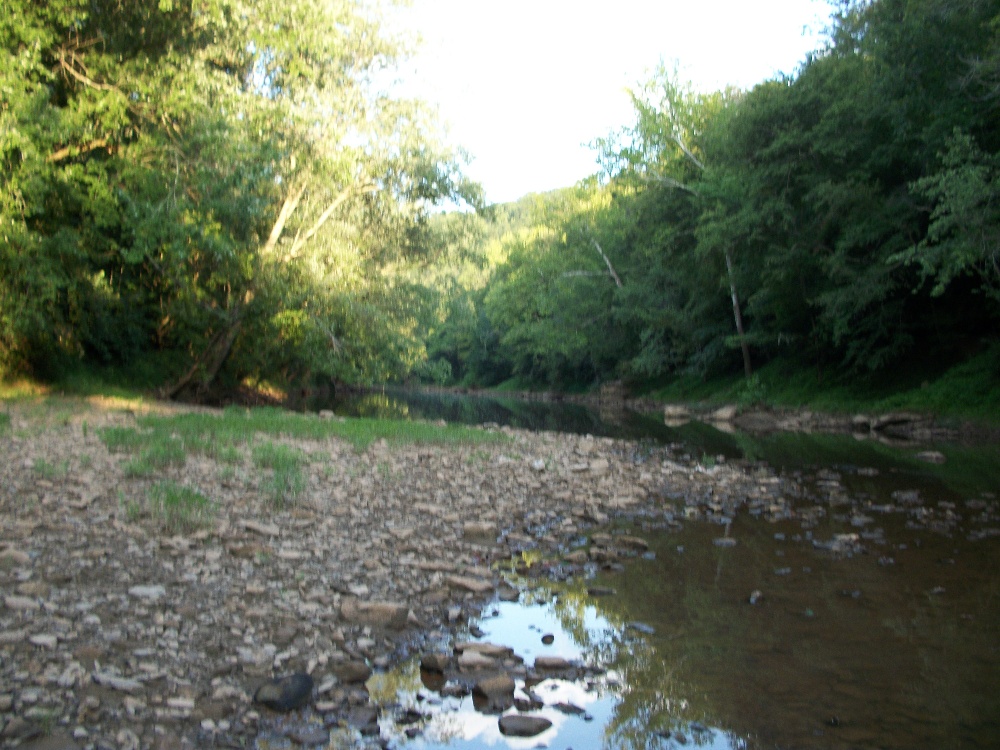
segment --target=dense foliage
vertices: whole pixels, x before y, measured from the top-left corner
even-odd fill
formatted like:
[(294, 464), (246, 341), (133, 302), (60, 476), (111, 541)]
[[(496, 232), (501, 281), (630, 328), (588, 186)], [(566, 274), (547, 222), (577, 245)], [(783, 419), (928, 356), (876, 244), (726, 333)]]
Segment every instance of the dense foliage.
[(79, 360), (117, 364), (155, 359), (165, 364), (171, 393), (228, 388), (245, 380), (271, 378), (292, 382), (315, 376), (378, 380), (404, 373), (422, 357), (421, 312), (431, 300), (425, 290), (385, 270), (414, 252), (414, 239), (435, 201), (476, 197), (460, 176), (455, 155), (442, 145), (432, 117), (418, 104), (381, 95), (376, 77), (392, 65), (400, 49), (382, 32), (379, 7), (343, 0), (292, 0), (280, 3), (250, 3), (243, 0), (159, 0), (159, 4), (92, 0), (9, 0), (0, 13), (0, 370), (28, 369), (45, 377)]
[(575, 187), (476, 212), (437, 213), (442, 200), (478, 206), (477, 189), (461, 178), (459, 153), (447, 147), (425, 107), (383, 94), (378, 80), (404, 51), (382, 31), (382, 5), (348, 0), (295, 0), (271, 5), (231, 0), (159, 0), (158, 4), (92, 0), (9, 0), (0, 13), (0, 371), (54, 375), (73, 363), (156, 364), (156, 376), (169, 394), (202, 395), (248, 382), (290, 384), (329, 379), (369, 382), (416, 377), (425, 381), (577, 387), (618, 378), (652, 384), (679, 373), (752, 373), (764, 363), (786, 360), (825, 379), (895, 372), (919, 362), (927, 370), (961, 361), (997, 341), (1000, 301), (1000, 10), (994, 0), (848, 0), (837, 3), (826, 46), (809, 57), (795, 75), (762, 83), (749, 91), (695, 92), (663, 68), (633, 92), (633, 125), (594, 143), (601, 172)]
[(789, 358), (820, 373), (857, 378), (923, 359), (929, 367), (958, 361), (997, 339), (1000, 293), (1000, 7), (986, 0), (876, 0), (840, 4), (827, 46), (807, 59), (796, 76), (762, 83), (749, 92), (695, 93), (664, 68), (633, 95), (637, 117), (631, 128), (596, 142), (604, 179), (506, 207), (507, 222), (485, 230), (473, 219), (490, 273), (450, 297), (452, 310), (429, 347), (459, 379), (488, 384), (510, 377), (564, 387), (621, 377), (647, 382), (686, 370), (704, 374), (745, 369), (776, 358)]

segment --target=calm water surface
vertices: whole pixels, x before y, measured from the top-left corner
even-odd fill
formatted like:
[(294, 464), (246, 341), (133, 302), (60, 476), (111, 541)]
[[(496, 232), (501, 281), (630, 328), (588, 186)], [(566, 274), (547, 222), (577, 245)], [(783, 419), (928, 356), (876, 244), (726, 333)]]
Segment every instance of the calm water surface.
[[(849, 748), (1000, 748), (1000, 515), (1000, 450), (934, 445), (948, 460), (933, 466), (914, 458), (921, 446), (890, 447), (840, 436), (777, 435), (763, 439), (721, 433), (699, 424), (678, 432), (657, 424), (641, 435), (644, 418), (605, 423), (600, 414), (572, 405), (569, 417), (557, 414), (561, 405), (529, 404), (509, 409), (521, 421), (547, 430), (566, 421), (591, 428), (575, 430), (685, 444), (690, 455), (711, 463), (718, 456), (766, 462), (783, 473), (797, 511), (796, 519), (771, 524), (740, 511), (727, 531), (707, 522), (684, 522), (679, 531), (652, 526), (626, 529), (650, 541), (651, 554), (631, 561), (623, 572), (586, 571), (562, 583), (516, 580), (526, 591), (520, 603), (489, 605), (477, 623), (486, 641), (510, 646), (530, 664), (538, 654), (561, 655), (600, 669), (580, 682), (549, 680), (531, 688), (546, 705), (534, 713), (553, 721), (552, 729), (530, 740), (503, 737), (496, 716), (477, 712), (470, 698), (443, 697), (414, 661), (372, 680), (368, 687), (382, 703), (414, 708), (425, 717), (416, 724), (397, 725), (390, 710), (383, 715), (382, 731), (390, 746), (404, 748)], [(477, 415), (481, 406), (450, 403), (446, 409)], [(421, 404), (420, 418), (450, 418)], [(589, 596), (595, 585), (615, 590), (611, 596)], [(725, 532), (737, 542), (729, 548), (714, 543)], [(564, 713), (558, 703), (577, 705), (584, 714)], [(551, 646), (541, 643), (543, 633), (554, 636)]]

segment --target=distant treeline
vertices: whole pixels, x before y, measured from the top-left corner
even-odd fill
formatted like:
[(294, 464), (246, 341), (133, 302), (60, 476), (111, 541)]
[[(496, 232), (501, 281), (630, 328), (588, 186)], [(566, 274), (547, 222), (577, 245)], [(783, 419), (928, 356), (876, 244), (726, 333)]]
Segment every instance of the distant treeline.
[(810, 56), (794, 76), (766, 82), (747, 92), (696, 93), (665, 68), (634, 93), (635, 124), (595, 143), (603, 172), (587, 184), (497, 208), (494, 217), (451, 215), (437, 221), (441, 244), (450, 248), (442, 285), (447, 303), (429, 342), (428, 376), (492, 385), (508, 379), (563, 387), (617, 378), (650, 383), (676, 373), (749, 372), (778, 357), (829, 376), (859, 379), (919, 360), (942, 366), (962, 360), (998, 340), (1000, 297), (1000, 6), (989, 0), (878, 0), (840, 4), (825, 47)]

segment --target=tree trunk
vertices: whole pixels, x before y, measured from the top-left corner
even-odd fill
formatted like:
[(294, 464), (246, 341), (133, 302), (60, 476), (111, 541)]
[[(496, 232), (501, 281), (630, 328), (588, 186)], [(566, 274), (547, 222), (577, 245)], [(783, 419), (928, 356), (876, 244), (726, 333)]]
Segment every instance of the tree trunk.
[(735, 322), (742, 352), (745, 374), (748, 379), (752, 374), (752, 366), (748, 346), (746, 342), (739, 299), (735, 282), (730, 251), (727, 248), (724, 252), (727, 269), (727, 273), (730, 286)]

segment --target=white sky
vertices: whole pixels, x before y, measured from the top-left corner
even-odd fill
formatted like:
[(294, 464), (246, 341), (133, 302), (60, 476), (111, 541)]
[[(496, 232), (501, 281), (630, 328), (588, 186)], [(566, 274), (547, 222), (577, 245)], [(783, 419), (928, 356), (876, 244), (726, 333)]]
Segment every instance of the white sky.
[(506, 202), (530, 193), (568, 186), (597, 171), (594, 154), (585, 144), (630, 122), (632, 108), (625, 89), (645, 81), (661, 59), (680, 68), (681, 75), (702, 90), (712, 90), (731, 84), (746, 88), (783, 72), (793, 73), (809, 51), (818, 48), (831, 8), (824, 0), (456, 0), (413, 0), (412, 7), (400, 10), (402, 26), (424, 39), (419, 53), (400, 73), (407, 93), (438, 105), (453, 141), (468, 149), (474, 160), (465, 172), (484, 185), (489, 202)]

